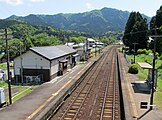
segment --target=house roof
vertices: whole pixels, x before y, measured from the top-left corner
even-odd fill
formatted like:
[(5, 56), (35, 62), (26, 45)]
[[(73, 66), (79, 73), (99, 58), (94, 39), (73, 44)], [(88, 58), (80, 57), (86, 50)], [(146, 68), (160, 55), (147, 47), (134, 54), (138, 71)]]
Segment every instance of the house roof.
[(76, 50), (75, 50), (68, 46), (64, 45), (60, 45), (56, 46), (51, 46), (37, 47), (30, 48), (31, 51), (35, 52), (35, 53), (40, 55), (44, 57), (49, 60), (52, 60), (60, 57), (74, 53), (76, 53)]

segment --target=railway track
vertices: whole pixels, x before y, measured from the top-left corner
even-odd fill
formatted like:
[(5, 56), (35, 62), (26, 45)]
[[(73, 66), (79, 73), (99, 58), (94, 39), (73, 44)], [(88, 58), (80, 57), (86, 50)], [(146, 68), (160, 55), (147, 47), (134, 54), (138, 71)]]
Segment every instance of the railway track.
[(121, 119), (120, 112), (120, 100), (119, 89), (117, 63), (117, 52), (116, 47), (111, 47), (105, 51), (104, 56), (100, 59), (96, 65), (89, 73), (84, 79), (83, 81), (77, 88), (64, 104), (53, 117), (52, 120), (57, 120), (55, 119), (62, 120), (119, 120)]

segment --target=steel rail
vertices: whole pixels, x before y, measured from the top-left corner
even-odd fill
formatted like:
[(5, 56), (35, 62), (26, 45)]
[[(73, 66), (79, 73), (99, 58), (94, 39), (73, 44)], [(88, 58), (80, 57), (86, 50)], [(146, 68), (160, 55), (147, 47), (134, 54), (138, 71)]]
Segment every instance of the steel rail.
[[(106, 87), (105, 91), (104, 94), (105, 92), (104, 96), (104, 100), (102, 104), (101, 115), (100, 116), (100, 120), (102, 120), (104, 115), (104, 111), (106, 102), (107, 95), (108, 93), (108, 89), (110, 77), (112, 71), (110, 72), (108, 73), (110, 73), (107, 78)], [(114, 61), (112, 59), (114, 58), (112, 57), (111, 61)], [(113, 68), (111, 64), (111, 70)]]
[[(108, 117), (110, 117), (110, 115), (108, 116), (108, 114), (107, 116), (105, 112), (107, 103), (105, 102), (109, 100), (110, 102), (111, 100), (113, 105), (113, 98), (111, 98), (112, 94), (113, 94), (112, 91), (113, 88), (112, 88), (114, 85), (114, 76), (115, 72), (114, 74), (115, 68), (114, 70), (115, 62), (114, 56), (116, 55), (113, 54), (112, 60), (112, 63), (110, 67), (111, 67), (110, 73), (111, 71), (111, 73), (108, 79), (107, 78), (107, 82), (108, 80), (105, 92), (104, 99), (102, 106), (103, 106), (102, 109), (101, 115), (100, 116), (100, 120), (103, 120), (104, 118), (105, 116), (105, 118)], [(115, 49), (114, 48), (113, 52), (114, 54)], [(112, 107), (113, 109), (113, 106)], [(110, 112), (110, 109), (109, 110)]]
[[(92, 70), (94, 71), (90, 73), (92, 74), (88, 75), (90, 76), (90, 80), (86, 83), (84, 85), (81, 89), (79, 93), (78, 91), (77, 97), (76, 95), (75, 99), (73, 99), (72, 103), (71, 103), (65, 112), (60, 119), (61, 120), (63, 119), (70, 109), (77, 99), (81, 93), (84, 88), (85, 88), (87, 84), (93, 77), (94, 73), (96, 77), (97, 76), (99, 76), (98, 75), (100, 71), (98, 71), (98, 73), (97, 70), (100, 69), (102, 66), (103, 68), (103, 65), (105, 64), (100, 64), (98, 62), (98, 66), (94, 68), (97, 68)], [(97, 78), (97, 77), (94, 79), (94, 80), (89, 88), (89, 89), (84, 97), (84, 98), (80, 106), (73, 119), (75, 119), (78, 113), (86, 98), (94, 83)], [(101, 62), (102, 63), (102, 62), (103, 61), (107, 58), (108, 57), (104, 57), (104, 60), (102, 60), (101, 60)], [(96, 71), (97, 73), (96, 74), (95, 73)]]
[[(100, 94), (101, 92), (99, 92), (96, 94), (92, 107), (91, 107), (91, 111), (88, 117), (88, 119), (93, 119), (91, 117), (97, 114), (95, 114), (93, 109), (95, 109), (95, 105), (100, 97)], [(110, 68), (111, 69), (112, 68), (106, 67), (106, 69), (105, 69), (105, 64), (111, 64), (111, 62), (108, 62), (107, 60), (104, 62), (104, 72), (102, 74), (100, 74), (100, 76), (98, 76), (99, 79), (101, 76), (103, 79), (106, 79), (108, 76), (111, 76), (109, 75), (110, 74), (110, 72), (108, 72)], [(104, 80), (99, 84), (99, 87), (98, 87), (99, 91), (100, 91), (100, 90), (102, 87), (105, 87), (105, 86), (102, 86), (103, 84), (105, 85), (104, 83), (106, 82)], [(110, 54), (107, 54), (106, 59), (108, 58), (108, 56), (110, 56)], [(103, 76), (106, 75), (106, 78)], [(104, 92), (102, 91), (102, 92)], [(104, 90), (105, 91), (105, 90)]]
[[(113, 73), (114, 77), (114, 84), (113, 89), (114, 87), (113, 91), (114, 89), (113, 94), (113, 105), (112, 110), (113, 108), (112, 113), (112, 120), (115, 120), (115, 115), (116, 101), (116, 88), (117, 90), (116, 85), (116, 75), (117, 77), (116, 73), (117, 75), (116, 71), (117, 73), (116, 67), (118, 66), (115, 66), (114, 69), (114, 75)], [(115, 65), (117, 65), (117, 62), (115, 62)], [(116, 58), (117, 58), (117, 57), (116, 56)]]

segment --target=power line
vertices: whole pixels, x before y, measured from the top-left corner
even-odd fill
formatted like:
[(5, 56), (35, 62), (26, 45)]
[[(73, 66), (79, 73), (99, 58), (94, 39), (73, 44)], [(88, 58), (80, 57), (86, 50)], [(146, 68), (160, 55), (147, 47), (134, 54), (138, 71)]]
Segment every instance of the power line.
[(144, 32), (149, 33), (149, 30), (144, 30), (144, 31), (132, 32), (130, 32), (123, 35), (131, 35), (141, 33), (146, 33)]
[(154, 30), (160, 30), (160, 28), (153, 28), (150, 30), (146, 30), (134, 32), (130, 32), (123, 35), (130, 35), (134, 34), (143, 33), (145, 32), (148, 33)]

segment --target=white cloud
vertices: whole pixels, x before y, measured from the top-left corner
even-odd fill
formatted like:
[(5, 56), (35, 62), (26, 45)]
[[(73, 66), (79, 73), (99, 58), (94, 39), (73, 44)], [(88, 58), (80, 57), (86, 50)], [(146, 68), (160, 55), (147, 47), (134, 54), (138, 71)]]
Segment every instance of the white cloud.
[(11, 5), (15, 6), (18, 5), (23, 4), (23, 0), (0, 0), (0, 2), (4, 2)]
[(23, 4), (23, 0), (0, 0), (0, 2), (3, 2), (14, 6), (18, 5)]
[[(24, 0), (0, 0), (0, 2), (5, 2), (3, 3), (9, 4), (13, 6), (16, 6), (24, 3)], [(29, 0), (32, 2), (43, 2), (47, 0), (45, 0)]]
[(45, 0), (29, 0), (32, 2), (43, 2), (47, 0)]
[(90, 3), (86, 3), (87, 8), (89, 9), (93, 9), (94, 8), (92, 4)]

